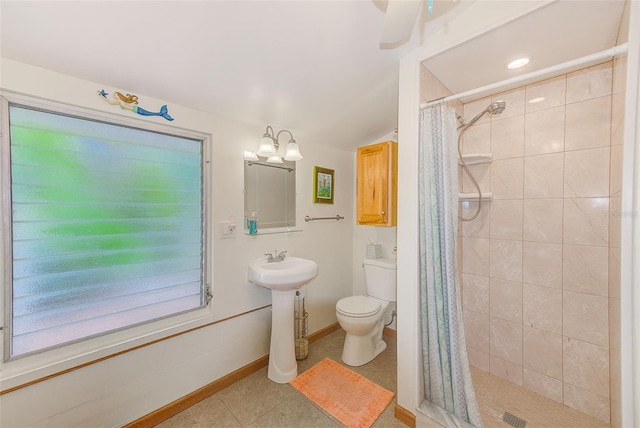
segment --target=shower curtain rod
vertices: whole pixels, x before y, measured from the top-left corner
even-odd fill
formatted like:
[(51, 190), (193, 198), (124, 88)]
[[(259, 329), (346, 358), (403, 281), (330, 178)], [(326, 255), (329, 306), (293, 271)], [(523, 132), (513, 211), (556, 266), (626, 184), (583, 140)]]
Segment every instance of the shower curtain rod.
[(536, 71), (520, 75), (501, 81), (480, 87), (454, 95), (434, 100), (420, 104), (420, 110), (424, 109), (434, 105), (442, 103), (488, 92), (498, 89), (513, 85), (529, 80), (533, 80), (543, 76), (561, 72), (588, 63), (616, 56), (616, 55), (626, 53), (628, 49), (628, 44), (624, 43), (615, 47), (592, 54), (552, 66)]

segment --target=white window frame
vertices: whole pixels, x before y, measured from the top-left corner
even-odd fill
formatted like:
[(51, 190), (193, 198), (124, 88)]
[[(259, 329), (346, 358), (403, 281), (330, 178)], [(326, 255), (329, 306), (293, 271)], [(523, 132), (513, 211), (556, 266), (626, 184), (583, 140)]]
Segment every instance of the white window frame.
[(3, 241), (0, 252), (3, 262), (0, 273), (5, 286), (0, 294), (0, 318), (3, 325), (0, 329), (0, 366), (0, 391), (11, 389), (81, 366), (210, 324), (213, 320), (211, 297), (212, 259), (213, 252), (211, 234), (212, 216), (210, 134), (156, 123), (151, 120), (133, 118), (122, 115), (106, 113), (0, 90), (0, 136), (2, 147), (0, 154), (0, 164), (10, 156), (8, 107), (11, 103), (52, 112), (178, 136), (202, 141), (203, 210), (203, 284), (207, 305), (203, 308), (106, 333), (4, 362), (5, 348), (10, 340), (8, 328), (4, 325), (8, 309), (11, 281), (7, 281), (7, 275), (11, 275), (11, 243), (4, 237), (11, 229), (10, 168), (2, 168), (1, 180), (2, 194), (0, 209), (3, 219), (0, 237)]

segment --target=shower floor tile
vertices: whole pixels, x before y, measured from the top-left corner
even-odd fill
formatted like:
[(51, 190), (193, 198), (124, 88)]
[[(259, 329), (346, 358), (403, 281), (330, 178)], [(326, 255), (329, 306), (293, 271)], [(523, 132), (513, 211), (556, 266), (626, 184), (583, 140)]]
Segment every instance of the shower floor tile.
[(473, 382), (476, 395), (480, 408), (485, 428), (514, 428), (502, 420), (504, 413), (508, 412), (526, 422), (526, 428), (545, 427), (564, 428), (606, 428), (610, 425), (590, 416), (496, 376), (471, 366)]

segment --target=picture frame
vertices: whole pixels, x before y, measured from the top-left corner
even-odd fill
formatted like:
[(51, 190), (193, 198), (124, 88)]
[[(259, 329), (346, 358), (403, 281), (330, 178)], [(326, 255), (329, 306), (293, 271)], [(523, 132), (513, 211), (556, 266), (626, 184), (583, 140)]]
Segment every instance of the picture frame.
[(322, 167), (314, 166), (313, 193), (313, 203), (334, 204), (334, 199), (335, 188), (334, 181), (334, 170)]

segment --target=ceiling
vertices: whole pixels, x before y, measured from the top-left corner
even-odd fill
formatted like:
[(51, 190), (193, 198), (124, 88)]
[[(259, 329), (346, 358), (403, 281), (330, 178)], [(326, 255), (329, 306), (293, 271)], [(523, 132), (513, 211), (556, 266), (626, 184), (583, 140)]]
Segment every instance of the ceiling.
[[(385, 0), (282, 1), (268, 0), (244, 1), (13, 1), (1, 0), (1, 53), (4, 57), (99, 83), (109, 89), (150, 96), (252, 125), (290, 129), (299, 143), (304, 144), (305, 140), (350, 149), (369, 143), (390, 132), (397, 126), (398, 60), (419, 44), (419, 34), (428, 34), (425, 28), (430, 25), (442, 25), (444, 16), (465, 8), (469, 1), (436, 0), (433, 16), (423, 12), (417, 24), (423, 31), (415, 31), (411, 39), (392, 48), (379, 45), (384, 19)], [(622, 0), (555, 2), (525, 17), (428, 60), (425, 65), (454, 93), (504, 79), (504, 61), (517, 53), (525, 53), (533, 57), (532, 66), (542, 67), (614, 45), (622, 12)]]
[[(625, 3), (624, 0), (569, 0), (553, 2), (511, 22), (422, 62), (452, 93), (457, 94), (511, 78), (518, 75), (532, 72), (608, 49), (616, 46)], [(524, 56), (530, 58), (529, 64), (521, 69), (509, 70), (505, 65), (512, 60)]]

